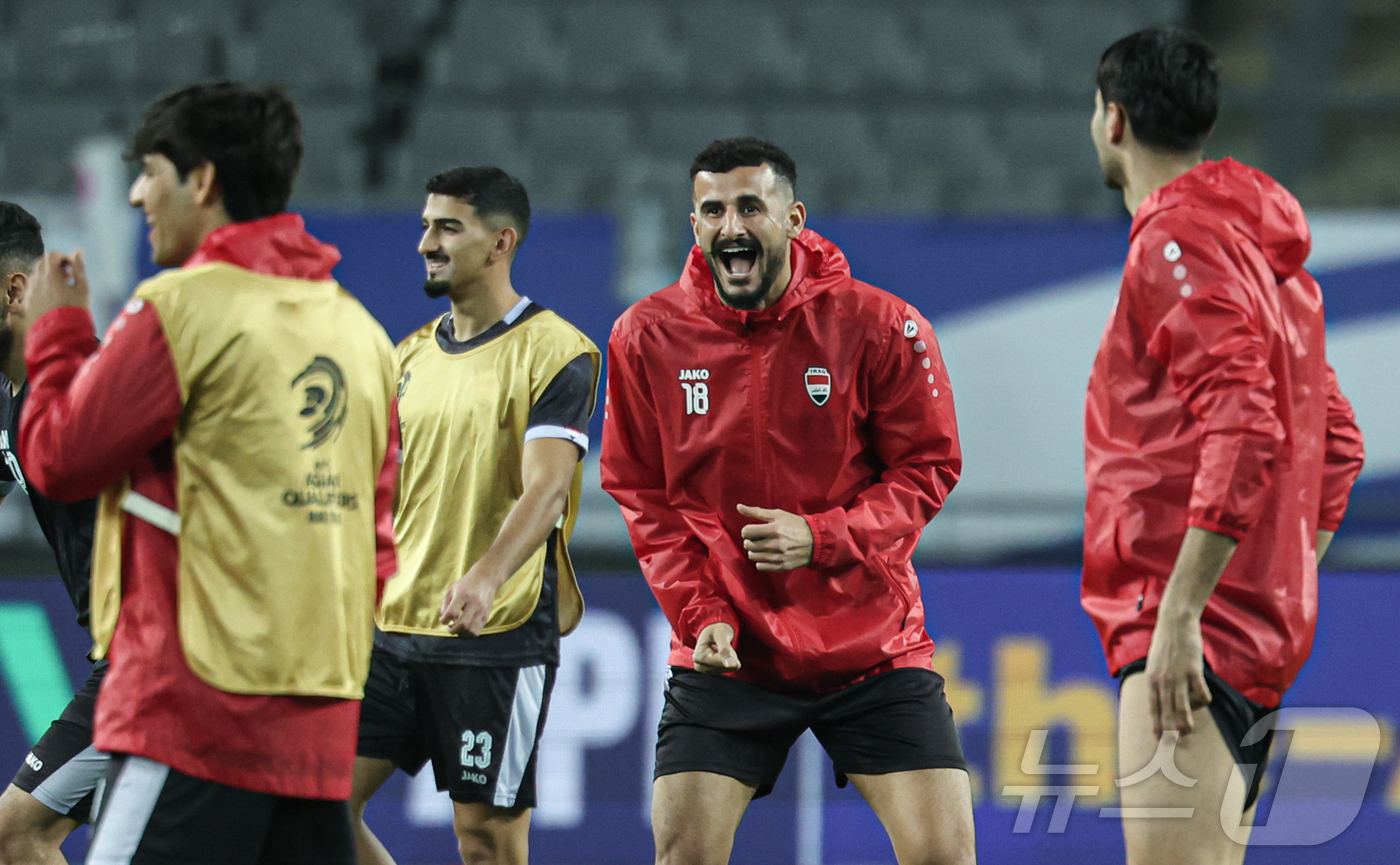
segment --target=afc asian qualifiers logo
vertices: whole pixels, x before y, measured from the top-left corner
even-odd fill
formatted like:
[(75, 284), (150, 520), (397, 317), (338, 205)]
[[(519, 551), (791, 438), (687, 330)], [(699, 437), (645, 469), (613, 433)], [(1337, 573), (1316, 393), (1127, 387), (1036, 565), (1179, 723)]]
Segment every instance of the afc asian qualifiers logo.
[(807, 393), (814, 403), (819, 407), (825, 405), (831, 395), (831, 375), (825, 367), (809, 367), (804, 376), (804, 382)]
[(339, 366), (330, 357), (316, 356), (311, 364), (294, 379), (291, 386), (294, 391), (298, 391), (302, 399), (298, 414), (308, 422), (307, 431), (311, 437), (300, 449), (317, 448), (336, 437), (345, 422), (348, 406), (343, 374)]

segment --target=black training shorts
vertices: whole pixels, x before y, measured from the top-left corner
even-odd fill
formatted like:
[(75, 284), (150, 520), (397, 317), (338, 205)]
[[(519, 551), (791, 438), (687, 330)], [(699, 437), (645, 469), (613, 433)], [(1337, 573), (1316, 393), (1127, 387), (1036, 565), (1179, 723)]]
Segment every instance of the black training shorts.
[(937, 768), (967, 769), (951, 710), (944, 695), (944, 678), (928, 669), (904, 668), (881, 674), (829, 694), (793, 694), (773, 691), (728, 677), (703, 674), (688, 668), (673, 667), (667, 685), (658, 736), (655, 777), (693, 771), (720, 773), (757, 788), (755, 799), (770, 793), (797, 738), (810, 727), (833, 761), (839, 787), (845, 785), (848, 774), (879, 774)]
[[(1255, 724), (1276, 710), (1250, 700), (1214, 673), (1207, 663), (1204, 668), (1204, 675), (1212, 698), (1209, 707), (1212, 716), (1236, 762), (1248, 782), (1248, 789), (1244, 807), (1246, 811), (1257, 800), (1274, 734), (1272, 727), (1258, 742), (1247, 746), (1241, 744), (1244, 737)], [(1145, 671), (1146, 658), (1127, 663), (1119, 672), (1120, 686), (1131, 675)]]
[(13, 782), (14, 786), (32, 796), (46, 807), (81, 823), (90, 822), (95, 791), (106, 775), (110, 756), (96, 750), (92, 743), (96, 695), (109, 664), (104, 659), (95, 664), (87, 681), (26, 756)]
[(376, 646), (373, 651), (360, 717), (358, 756), (388, 760), (415, 776), (431, 758), (437, 789), (447, 791), (454, 802), (487, 804), (505, 808), (531, 808), (536, 806), (535, 762), (556, 670), (555, 666), (493, 667), (408, 661)]
[(351, 820), (347, 802), (286, 797), (242, 789), (191, 777), (151, 759), (133, 756), (114, 756), (87, 861), (88, 865), (352, 865), (356, 862)]

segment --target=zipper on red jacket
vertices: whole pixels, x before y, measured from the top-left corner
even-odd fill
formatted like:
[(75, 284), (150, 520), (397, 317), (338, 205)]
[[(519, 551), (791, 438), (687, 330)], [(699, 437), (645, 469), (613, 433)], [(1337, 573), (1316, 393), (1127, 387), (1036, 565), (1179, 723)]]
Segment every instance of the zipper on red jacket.
[(748, 344), (752, 381), (750, 392), (755, 474), (763, 488), (764, 500), (769, 503), (760, 506), (771, 507), (771, 492), (764, 452), (764, 409), (765, 371), (761, 359), (762, 349), (757, 343), (754, 332), (745, 320), (745, 337)]

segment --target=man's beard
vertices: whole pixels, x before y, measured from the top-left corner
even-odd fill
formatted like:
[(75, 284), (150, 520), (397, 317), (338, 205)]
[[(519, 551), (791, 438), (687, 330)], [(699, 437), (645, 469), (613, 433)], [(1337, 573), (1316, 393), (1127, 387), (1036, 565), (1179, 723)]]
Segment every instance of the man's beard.
[[(450, 292), (451, 284), (445, 280), (434, 278), (430, 276), (426, 280), (423, 287), (425, 294), (430, 298), (437, 299), (445, 296)], [(451, 261), (449, 257), (439, 252), (434, 252), (424, 257), (427, 262), (447, 264)]]
[(711, 270), (716, 290), (722, 301), (732, 308), (748, 311), (760, 308), (766, 301), (783, 267), (783, 255), (768, 255), (760, 244), (751, 240), (751, 248), (755, 249), (757, 256), (754, 267), (758, 270), (758, 287), (756, 291), (742, 294), (731, 293), (725, 289), (723, 280), (724, 268), (719, 259), (718, 242), (712, 246), (711, 251), (706, 253), (705, 258)]

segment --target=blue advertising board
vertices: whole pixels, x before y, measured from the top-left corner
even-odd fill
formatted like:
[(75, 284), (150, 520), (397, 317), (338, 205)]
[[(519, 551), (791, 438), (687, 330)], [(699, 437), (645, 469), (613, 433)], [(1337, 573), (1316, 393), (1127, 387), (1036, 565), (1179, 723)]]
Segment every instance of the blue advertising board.
[[(930, 532), (931, 559), (963, 561), (1036, 560), (1020, 551), (1075, 549), (1081, 529), (1083, 484), (1082, 422), (1084, 393), (1095, 350), (1113, 305), (1127, 248), (1127, 220), (961, 220), (813, 214), (811, 226), (843, 248), (855, 276), (908, 299), (933, 322), (954, 390), (964, 454), (964, 474), (944, 523), (962, 508), (981, 509), (968, 527), (953, 534)], [(1353, 518), (1344, 525), (1333, 549), (1334, 560), (1356, 567), (1394, 567), (1400, 560), (1400, 411), (1388, 371), (1400, 364), (1400, 214), (1321, 213), (1311, 219), (1315, 245), (1307, 264), (1323, 284), (1328, 320), (1328, 356), (1367, 436), (1367, 463), (1355, 492)], [(573, 322), (602, 348), (625, 303), (618, 288), (625, 233), (611, 214), (537, 214), (513, 267), (514, 287)], [(306, 213), (307, 228), (343, 253), (334, 276), (380, 320), (395, 341), (442, 314), (448, 302), (424, 296), (418, 213)], [(143, 234), (137, 265), (142, 277), (154, 273)], [(664, 265), (654, 289), (679, 275), (682, 259), (678, 253), (670, 271)], [(1031, 515), (986, 512), (1009, 502), (1036, 511)], [(685, 203), (678, 202), (671, 217), (678, 237), (685, 224)], [(599, 441), (603, 412), (593, 413), (591, 439)]]
[[(921, 572), (931, 631), (940, 646), (934, 665), (945, 676), (973, 776), (980, 862), (1070, 863), (1122, 861), (1118, 822), (1100, 812), (1116, 804), (1114, 778), (1115, 683), (1108, 678), (1096, 636), (1078, 604), (1078, 577), (1074, 571), (930, 570)], [(539, 762), (539, 803), (532, 830), (532, 860), (543, 865), (638, 865), (652, 861), (651, 833), (645, 816), (669, 631), (644, 582), (635, 574), (591, 574), (581, 579), (590, 608), (580, 629), (566, 641)], [(1337, 837), (1319, 846), (1255, 848), (1248, 857), (1251, 865), (1312, 862), (1392, 863), (1400, 830), (1400, 766), (1392, 734), (1400, 717), (1400, 668), (1386, 662), (1395, 638), (1393, 611), (1400, 608), (1400, 582), (1391, 574), (1324, 574), (1320, 582), (1321, 617), (1315, 650), (1285, 705), (1340, 712), (1359, 709), (1378, 720), (1383, 736), (1359, 813)], [(0, 581), (0, 770), (17, 770), (29, 743), (58, 712), (85, 675), (86, 636), (75, 626), (66, 596), (55, 580)], [(853, 790), (835, 788), (829, 762), (804, 739), (795, 750), (773, 795), (754, 803), (740, 828), (734, 863), (894, 863), (893, 854), (878, 822)], [(402, 865), (445, 865), (456, 860), (449, 805), (425, 771), (415, 780), (398, 773), (371, 804), (367, 819)], [(1034, 730), (1050, 731), (1039, 763), (1097, 766), (1074, 784), (1099, 787), (1100, 794), (1077, 797), (1066, 819), (1058, 819), (1048, 798), (1026, 819), (1021, 797), (1001, 795), (1006, 789), (1047, 780), (1024, 775), (1023, 761)], [(1304, 749), (1296, 732), (1276, 745), (1257, 822), (1267, 826), (1275, 781), (1287, 759), (1342, 765), (1357, 758), (1347, 741), (1313, 737)], [(82, 830), (67, 844), (70, 857), (79, 860), (86, 842)]]

